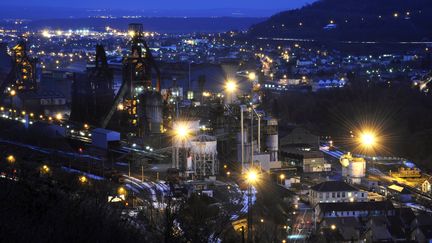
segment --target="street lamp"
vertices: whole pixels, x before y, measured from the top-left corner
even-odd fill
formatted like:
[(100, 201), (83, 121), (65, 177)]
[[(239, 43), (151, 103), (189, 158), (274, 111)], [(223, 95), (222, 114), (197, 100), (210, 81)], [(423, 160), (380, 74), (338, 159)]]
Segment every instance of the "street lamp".
[(238, 86), (237, 87), (237, 83), (235, 81), (231, 80), (227, 80), (227, 82), (225, 84), (225, 90), (230, 93), (232, 93), (236, 91)]
[(12, 155), (10, 155), (7, 157), (7, 161), (11, 164), (14, 164), (16, 162), (16, 158)]
[(172, 159), (173, 167), (179, 169), (179, 151), (180, 149), (185, 147), (185, 143), (187, 140), (191, 135), (192, 131), (189, 124), (185, 121), (180, 121), (175, 123), (174, 122), (173, 133), (173, 139), (172, 144), (173, 142), (172, 150), (173, 148), (173, 154)]
[(254, 170), (253, 169), (249, 170), (246, 174), (246, 179), (249, 185), (251, 185), (251, 186), (256, 183), (259, 177), (257, 171)]
[(360, 141), (361, 145), (367, 149), (372, 148), (376, 145), (376, 135), (372, 132), (362, 132), (360, 135)]
[(60, 121), (64, 118), (63, 117), (61, 113), (57, 113), (55, 117), (57, 117), (55, 118)]
[(248, 74), (248, 79), (252, 81), (256, 80), (256, 76), (255, 72), (252, 72)]
[(285, 180), (285, 174), (280, 174), (279, 179), (280, 177), (281, 183), (282, 185), (283, 183), (284, 178)]
[(79, 181), (83, 184), (87, 183), (88, 181), (87, 177), (85, 176), (80, 176), (79, 179)]
[(50, 168), (46, 165), (43, 165), (41, 169), (42, 173), (44, 174), (48, 174), (50, 172)]
[(246, 180), (248, 184), (248, 218), (247, 222), (248, 230), (247, 235), (248, 233), (248, 242), (253, 242), (253, 229), (252, 210), (252, 186), (256, 184), (259, 179), (259, 175), (257, 171), (253, 169), (250, 169), (246, 174)]
[(225, 84), (225, 91), (227, 94), (228, 98), (228, 102), (231, 103), (233, 102), (232, 96), (234, 95), (238, 88), (238, 86), (236, 82), (232, 80), (227, 80)]
[[(365, 130), (359, 133), (359, 143), (362, 148), (363, 152), (368, 156), (372, 155), (369, 153), (373, 153), (376, 151), (374, 151), (379, 145), (379, 140), (376, 132), (369, 130)], [(374, 167), (373, 160), (372, 161), (372, 167)]]
[(119, 187), (117, 191), (120, 196), (125, 196), (127, 193), (126, 189), (123, 187)]
[(176, 126), (174, 131), (176, 136), (181, 140), (182, 140), (186, 139), (189, 135), (190, 132), (188, 127), (183, 123), (181, 123)]

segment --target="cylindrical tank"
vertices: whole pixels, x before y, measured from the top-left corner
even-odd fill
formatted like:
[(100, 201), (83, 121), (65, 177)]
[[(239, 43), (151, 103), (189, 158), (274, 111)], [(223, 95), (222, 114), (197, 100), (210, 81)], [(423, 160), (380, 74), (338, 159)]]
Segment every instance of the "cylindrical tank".
[(144, 118), (143, 120), (146, 124), (146, 130), (147, 128), (150, 133), (160, 133), (161, 131), (161, 127), (163, 122), (162, 109), (162, 99), (161, 94), (155, 91), (146, 91), (142, 96), (142, 105), (145, 110), (143, 116), (144, 114)]
[(365, 177), (366, 165), (365, 161), (363, 160), (359, 160), (355, 161), (352, 161), (349, 166), (349, 175), (354, 178), (360, 178)]
[(270, 155), (270, 161), (273, 162), (278, 160), (278, 136), (277, 134), (275, 135), (268, 135), (266, 138), (266, 142), (267, 150), (269, 151)]
[[(250, 134), (249, 129), (245, 128), (244, 130), (243, 137), (244, 149), (243, 154), (244, 152), (244, 161), (245, 163), (249, 162), (251, 155), (251, 145), (249, 141), (250, 139)], [(241, 162), (241, 132), (238, 132), (237, 135), (237, 159), (240, 164)]]
[(340, 158), (340, 162), (342, 166), (342, 176), (346, 177), (352, 183), (357, 184), (361, 182), (361, 178), (365, 177), (366, 173), (366, 161), (362, 158), (357, 158), (353, 157), (349, 152), (348, 154), (344, 155)]
[(274, 162), (278, 161), (278, 124), (277, 120), (272, 118), (268, 118), (267, 121), (265, 132), (266, 140), (266, 144), (267, 150), (270, 154), (270, 162)]

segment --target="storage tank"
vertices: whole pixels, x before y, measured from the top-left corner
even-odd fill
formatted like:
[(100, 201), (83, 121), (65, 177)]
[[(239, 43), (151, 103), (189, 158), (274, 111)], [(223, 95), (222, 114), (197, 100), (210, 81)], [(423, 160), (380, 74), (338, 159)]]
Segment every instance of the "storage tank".
[(357, 158), (352, 156), (351, 153), (347, 153), (349, 154), (344, 155), (340, 158), (340, 162), (342, 166), (342, 176), (346, 177), (350, 183), (356, 184), (360, 184), (361, 182), (361, 178), (365, 177), (366, 173), (366, 162), (364, 158)]
[(163, 110), (162, 98), (161, 93), (154, 91), (147, 91), (139, 98), (142, 103), (142, 107), (144, 108), (144, 112), (142, 114), (144, 119), (146, 130), (151, 133), (160, 133), (162, 127), (163, 121), (162, 108)]
[(216, 138), (208, 135), (199, 135), (193, 139), (192, 138), (190, 152), (191, 152), (193, 168), (196, 176), (207, 176), (214, 175), (218, 174), (217, 148), (217, 142)]
[(276, 119), (272, 118), (268, 118), (265, 131), (266, 143), (267, 150), (270, 154), (270, 162), (274, 162), (278, 161), (278, 123)]

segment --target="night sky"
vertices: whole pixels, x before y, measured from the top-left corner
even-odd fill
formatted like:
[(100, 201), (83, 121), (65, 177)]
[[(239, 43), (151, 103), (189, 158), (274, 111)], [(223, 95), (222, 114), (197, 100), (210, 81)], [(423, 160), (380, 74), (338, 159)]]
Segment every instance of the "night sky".
[(162, 9), (166, 10), (173, 9), (204, 9), (227, 8), (256, 9), (279, 9), (281, 10), (300, 7), (306, 3), (314, 1), (312, 0), (125, 0), (121, 1), (117, 0), (26, 0), (22, 1), (8, 0), (2, 0), (0, 5), (27, 6), (42, 6), (63, 7), (86, 8), (103, 8), (126, 9), (142, 8), (147, 9)]

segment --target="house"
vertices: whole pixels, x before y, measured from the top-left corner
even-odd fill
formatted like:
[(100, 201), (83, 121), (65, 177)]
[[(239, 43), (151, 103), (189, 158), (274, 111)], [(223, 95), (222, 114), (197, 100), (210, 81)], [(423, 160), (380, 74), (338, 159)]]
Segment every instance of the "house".
[(354, 217), (346, 217), (342, 218), (326, 218), (321, 221), (319, 225), (319, 230), (322, 234), (325, 240), (329, 239), (331, 243), (332, 242), (356, 242), (361, 239), (361, 233), (363, 226), (359, 219)]
[(423, 182), (421, 184), (421, 191), (425, 193), (431, 193), (432, 190), (431, 185), (432, 179), (430, 178), (428, 179), (427, 179)]
[[(397, 208), (393, 217), (391, 212), (390, 216), (382, 214), (371, 214), (366, 217), (349, 216), (329, 217), (321, 218), (318, 225), (318, 231), (321, 236), (322, 241), (333, 242), (408, 242), (411, 238), (411, 223), (415, 216), (413, 212), (410, 208)], [(391, 209), (392, 208), (389, 204), (387, 208)], [(382, 208), (380, 205), (378, 209)]]
[(320, 203), (316, 205), (315, 210), (315, 214), (318, 221), (320, 221), (326, 218), (356, 217), (388, 216), (395, 216), (396, 211), (391, 201), (383, 201), (379, 202), (371, 201), (367, 202), (363, 201), (364, 202), (348, 202), (326, 203)]
[(310, 204), (314, 206), (320, 203), (326, 203), (349, 202), (363, 202), (368, 200), (368, 192), (360, 191), (356, 188), (342, 181), (327, 181), (316, 185), (310, 188), (309, 193), (309, 200)]

